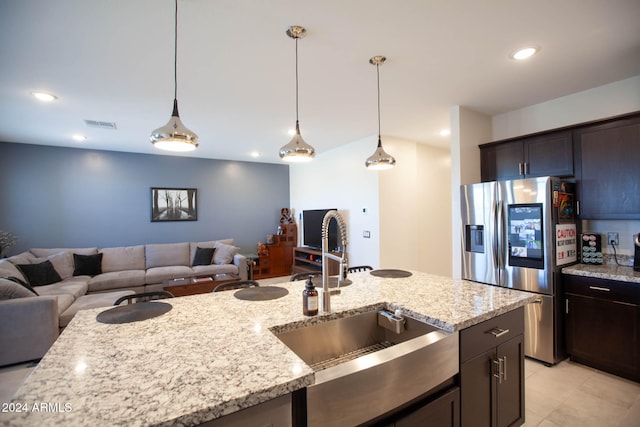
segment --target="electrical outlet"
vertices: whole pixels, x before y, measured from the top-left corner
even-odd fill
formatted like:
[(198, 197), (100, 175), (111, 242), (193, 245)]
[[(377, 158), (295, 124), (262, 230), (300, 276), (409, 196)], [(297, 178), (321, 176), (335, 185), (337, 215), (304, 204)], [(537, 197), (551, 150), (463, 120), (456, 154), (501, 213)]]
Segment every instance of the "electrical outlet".
[(370, 231), (363, 231), (363, 237), (366, 238), (370, 238)]
[(608, 232), (607, 235), (607, 242), (608, 244), (612, 244), (619, 245), (619, 233), (617, 232)]

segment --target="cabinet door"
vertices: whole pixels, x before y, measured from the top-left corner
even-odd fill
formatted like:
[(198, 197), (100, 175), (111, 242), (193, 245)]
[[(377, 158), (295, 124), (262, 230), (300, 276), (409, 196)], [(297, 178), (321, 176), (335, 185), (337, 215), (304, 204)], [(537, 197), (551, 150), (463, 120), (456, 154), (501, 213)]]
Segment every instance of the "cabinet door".
[(580, 210), (579, 214), (582, 219), (640, 219), (640, 116), (618, 120), (600, 125), (587, 127), (576, 131), (576, 166), (579, 170), (577, 185), (578, 199), (580, 203)]
[(640, 336), (639, 332), (640, 322), (640, 307), (633, 304), (586, 296), (567, 293), (566, 321), (567, 335), (567, 351), (573, 360), (618, 375), (638, 381), (640, 377)]
[(498, 379), (496, 403), (496, 426), (501, 427), (520, 425), (524, 423), (525, 413), (524, 386), (524, 336), (520, 335), (497, 347), (497, 360), (502, 366), (502, 376)]
[(526, 177), (554, 176), (559, 177), (570, 177), (574, 175), (572, 132), (564, 131), (528, 138), (524, 142), (524, 153), (525, 171)]
[(462, 364), (460, 368), (461, 410), (461, 425), (468, 427), (490, 427), (494, 425), (495, 415), (494, 405), (492, 404), (496, 399), (495, 381), (492, 373), (494, 372), (493, 364), (496, 354), (495, 348), (473, 358)]
[(435, 400), (395, 422), (395, 427), (419, 427), (428, 426), (451, 427), (460, 427), (460, 397), (459, 388), (457, 387)]
[(522, 177), (523, 149), (522, 141), (512, 141), (503, 143), (487, 146), (481, 148), (481, 180), (484, 182), (499, 180), (517, 179)]

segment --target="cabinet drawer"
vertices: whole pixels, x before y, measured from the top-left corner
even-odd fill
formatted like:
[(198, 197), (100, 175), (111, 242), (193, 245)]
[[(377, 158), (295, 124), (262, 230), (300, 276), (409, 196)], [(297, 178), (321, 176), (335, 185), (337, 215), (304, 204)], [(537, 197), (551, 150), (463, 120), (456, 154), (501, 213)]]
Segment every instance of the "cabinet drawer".
[(462, 330), (460, 332), (460, 362), (462, 363), (471, 358), (503, 343), (519, 335), (524, 333), (524, 306), (517, 309)]
[(563, 281), (565, 289), (565, 293), (605, 299), (608, 300), (640, 305), (640, 284), (588, 277), (569, 275), (563, 275)]

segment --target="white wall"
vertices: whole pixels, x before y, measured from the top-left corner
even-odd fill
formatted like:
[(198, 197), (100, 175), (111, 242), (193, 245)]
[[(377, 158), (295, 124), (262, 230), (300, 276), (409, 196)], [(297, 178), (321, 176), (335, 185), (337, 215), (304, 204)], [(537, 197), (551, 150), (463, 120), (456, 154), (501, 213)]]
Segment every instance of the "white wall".
[(451, 276), (451, 231), (450, 154), (448, 150), (386, 136), (382, 141), (386, 151), (395, 157), (397, 163), (394, 169), (379, 172), (380, 192), (381, 267), (410, 269), (445, 276)]
[(452, 205), (450, 221), (452, 225), (451, 230), (452, 252), (450, 252), (452, 261), (452, 276), (457, 279), (461, 278), (461, 256), (460, 249), (462, 240), (460, 218), (460, 185), (480, 182), (480, 156), (479, 145), (491, 141), (491, 121), (490, 117), (460, 106), (455, 106), (450, 109), (451, 125), (451, 197)]
[[(377, 138), (369, 137), (317, 155), (312, 162), (300, 164), (292, 164), (290, 168), (290, 205), (298, 222), (299, 245), (302, 245), (302, 228), (299, 222), (299, 214), (306, 209), (314, 209), (337, 208), (348, 224), (349, 240), (348, 252), (350, 265), (370, 265), (375, 268), (380, 266), (379, 253), (380, 241), (379, 222), (379, 206), (378, 173), (365, 169), (364, 162), (373, 152), (377, 144)], [(362, 233), (366, 230), (370, 232), (371, 238), (364, 238)], [(362, 211), (363, 207), (367, 210), (366, 215)]]
[[(503, 139), (549, 129), (596, 120), (632, 112), (640, 111), (640, 75), (631, 78), (612, 83), (507, 113), (492, 117), (493, 140)], [(583, 230), (595, 233), (604, 233), (606, 238), (606, 232), (620, 232), (620, 245), (618, 253), (624, 255), (633, 255), (632, 235), (640, 232), (640, 220), (614, 221), (599, 220), (601, 221), (583, 221)], [(612, 248), (607, 245), (602, 250), (609, 253), (613, 252)]]
[[(318, 155), (311, 163), (292, 165), (290, 169), (290, 189), (291, 205), (297, 218), (301, 210), (338, 207), (348, 224), (349, 236), (349, 260), (351, 265), (368, 264), (375, 268), (394, 268), (409, 269), (450, 276), (451, 261), (448, 255), (451, 251), (450, 155), (447, 150), (383, 136), (384, 149), (396, 158), (397, 164), (394, 169), (382, 171), (370, 171), (365, 168), (364, 161), (374, 152), (378, 137), (372, 136)], [(371, 232), (371, 238), (363, 238), (364, 230)]]
[(506, 113), (494, 116), (492, 120), (493, 133), (492, 140), (498, 140), (595, 120), (623, 114), (640, 110), (640, 75), (601, 86)]

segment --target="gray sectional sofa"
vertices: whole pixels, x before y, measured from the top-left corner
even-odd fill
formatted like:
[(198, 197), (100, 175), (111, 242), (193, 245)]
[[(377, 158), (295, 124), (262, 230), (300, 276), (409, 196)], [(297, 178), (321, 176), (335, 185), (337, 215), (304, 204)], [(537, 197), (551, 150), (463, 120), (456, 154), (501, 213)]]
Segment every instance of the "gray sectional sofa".
[(232, 274), (243, 280), (247, 279), (247, 261), (234, 245), (233, 238), (215, 241), (154, 244), (107, 248), (36, 248), (0, 261), (0, 366), (12, 364), (41, 358), (78, 311), (84, 309), (110, 306), (121, 296), (137, 293), (162, 290), (165, 280), (187, 277), (222, 274)]

